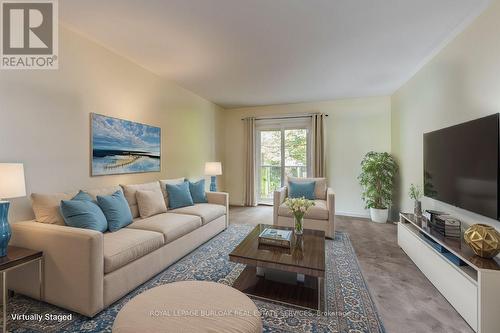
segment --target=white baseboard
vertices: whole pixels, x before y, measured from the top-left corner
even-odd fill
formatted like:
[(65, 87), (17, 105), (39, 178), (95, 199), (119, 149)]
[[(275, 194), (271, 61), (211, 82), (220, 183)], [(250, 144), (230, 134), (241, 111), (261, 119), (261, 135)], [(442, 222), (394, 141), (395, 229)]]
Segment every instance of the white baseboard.
[(335, 214), (336, 215), (352, 217), (361, 218), (370, 218), (370, 215), (368, 214), (363, 214), (350, 212), (340, 211), (336, 211)]
[[(370, 218), (370, 216), (368, 213), (364, 214), (357, 213), (344, 211), (336, 211), (335, 215), (345, 216), (349, 217), (362, 218)], [(238, 202), (231, 203), (230, 201), (230, 206), (239, 207), (244, 207), (246, 206), (242, 203)], [(262, 204), (262, 203), (258, 205), (267, 206), (272, 206), (272, 204)]]

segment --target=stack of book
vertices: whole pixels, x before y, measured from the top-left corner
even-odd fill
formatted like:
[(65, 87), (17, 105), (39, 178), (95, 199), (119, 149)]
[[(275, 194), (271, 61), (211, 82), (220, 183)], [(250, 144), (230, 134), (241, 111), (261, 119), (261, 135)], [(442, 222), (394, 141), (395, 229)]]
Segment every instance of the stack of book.
[(291, 230), (284, 230), (280, 229), (266, 228), (259, 236), (259, 243), (265, 245), (269, 245), (290, 248), (293, 234)]
[(442, 216), (437, 216), (431, 221), (429, 221), (431, 228), (436, 231), (440, 234), (446, 237), (457, 238), (461, 238), (461, 222), (453, 217), (441, 215)]

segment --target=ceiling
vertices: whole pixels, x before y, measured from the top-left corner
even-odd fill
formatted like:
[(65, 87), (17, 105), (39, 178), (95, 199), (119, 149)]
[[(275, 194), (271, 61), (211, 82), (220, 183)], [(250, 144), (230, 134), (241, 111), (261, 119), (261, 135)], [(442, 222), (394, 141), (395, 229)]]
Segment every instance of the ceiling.
[(65, 0), (60, 2), (61, 20), (69, 27), (100, 43), (155, 73), (165, 77), (219, 105), (228, 108), (235, 107), (289, 103), (391, 94), (405, 82), (442, 47), (485, 8), (490, 0), (236, 0)]

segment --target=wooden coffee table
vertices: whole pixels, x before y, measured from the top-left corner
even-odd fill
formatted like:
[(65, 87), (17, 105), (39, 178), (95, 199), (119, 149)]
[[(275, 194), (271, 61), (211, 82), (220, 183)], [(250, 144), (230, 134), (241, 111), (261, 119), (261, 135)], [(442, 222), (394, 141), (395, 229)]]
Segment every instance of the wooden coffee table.
[(258, 236), (266, 228), (273, 228), (291, 230), (291, 228), (263, 224), (259, 224), (229, 255), (231, 261), (244, 264), (247, 266), (234, 283), (233, 287), (247, 294), (262, 298), (313, 309), (324, 311), (325, 307), (324, 287), (325, 267), (325, 235), (324, 231), (305, 229), (302, 236), (294, 236), (291, 249), (274, 246), (267, 246), (259, 245)]

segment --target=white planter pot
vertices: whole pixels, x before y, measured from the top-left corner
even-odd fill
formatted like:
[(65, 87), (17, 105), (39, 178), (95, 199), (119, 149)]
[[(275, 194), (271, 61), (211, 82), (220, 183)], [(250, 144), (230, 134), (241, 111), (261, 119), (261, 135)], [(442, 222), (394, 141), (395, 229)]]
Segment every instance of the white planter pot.
[(380, 209), (370, 208), (370, 216), (372, 221), (378, 223), (386, 223), (388, 219), (388, 209)]

